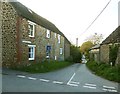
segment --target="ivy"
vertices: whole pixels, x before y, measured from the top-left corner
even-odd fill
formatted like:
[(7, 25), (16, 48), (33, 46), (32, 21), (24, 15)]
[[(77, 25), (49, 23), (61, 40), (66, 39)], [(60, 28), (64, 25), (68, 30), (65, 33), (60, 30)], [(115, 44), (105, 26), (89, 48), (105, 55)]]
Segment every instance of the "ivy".
[(109, 63), (113, 62), (112, 63), (112, 66), (116, 65), (115, 64), (115, 62), (117, 58), (118, 49), (118, 45), (116, 44), (112, 44), (110, 47), (110, 51), (109, 56), (110, 60), (109, 58)]

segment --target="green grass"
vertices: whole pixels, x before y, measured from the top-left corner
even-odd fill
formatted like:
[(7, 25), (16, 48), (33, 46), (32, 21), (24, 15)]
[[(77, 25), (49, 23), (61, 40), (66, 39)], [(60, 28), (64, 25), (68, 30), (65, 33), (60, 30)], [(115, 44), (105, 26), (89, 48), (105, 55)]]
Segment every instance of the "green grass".
[(87, 63), (87, 67), (97, 75), (109, 80), (113, 81), (118, 82), (120, 83), (120, 66), (111, 66), (107, 64), (103, 63), (99, 63), (98, 65), (98, 63), (94, 61), (91, 61)]
[(60, 69), (61, 69), (70, 65), (74, 63), (72, 63), (63, 61), (62, 62), (56, 61), (49, 61), (51, 62), (37, 63), (32, 63), (32, 64), (28, 66), (23, 66), (25, 67), (21, 66), (23, 67), (17, 67), (11, 69), (16, 70), (32, 73), (43, 73), (53, 71)]

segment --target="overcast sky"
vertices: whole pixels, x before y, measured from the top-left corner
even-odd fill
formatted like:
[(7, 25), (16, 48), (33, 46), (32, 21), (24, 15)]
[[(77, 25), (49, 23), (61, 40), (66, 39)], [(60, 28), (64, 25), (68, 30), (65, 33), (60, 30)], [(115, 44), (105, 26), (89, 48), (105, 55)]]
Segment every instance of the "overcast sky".
[(100, 16), (90, 28), (84, 33), (83, 33), (85, 30), (91, 23), (101, 11), (109, 1), (110, 0), (17, 0), (41, 16), (52, 22), (52, 23), (56, 25), (57, 28), (62, 32), (63, 32), (70, 42), (71, 41), (74, 45), (76, 42), (76, 38), (79, 38), (79, 44), (77, 45), (81, 45), (84, 42), (86, 38), (95, 33), (102, 34), (104, 35), (104, 39), (118, 27), (118, 4), (119, 0), (111, 0), (110, 4), (108, 6)]

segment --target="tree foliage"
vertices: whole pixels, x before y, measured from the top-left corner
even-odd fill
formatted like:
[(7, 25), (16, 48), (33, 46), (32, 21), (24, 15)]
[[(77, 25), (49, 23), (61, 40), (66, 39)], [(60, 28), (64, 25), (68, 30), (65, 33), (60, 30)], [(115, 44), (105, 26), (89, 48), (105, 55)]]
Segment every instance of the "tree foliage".
[(88, 58), (89, 55), (89, 50), (93, 45), (94, 44), (90, 41), (87, 41), (83, 43), (80, 48), (81, 53), (85, 54)]
[(89, 36), (90, 37), (86, 38), (86, 41), (90, 41), (95, 45), (100, 44), (101, 43), (103, 39), (103, 35), (101, 34), (94, 33), (96, 34)]
[(88, 50), (89, 52), (89, 50), (93, 45), (94, 44), (90, 41), (87, 41), (85, 42), (81, 45), (80, 50), (82, 53), (86, 53)]
[(81, 60), (81, 56), (82, 58), (81, 54), (80, 49), (79, 47), (75, 47), (73, 44), (70, 48), (70, 54), (73, 60), (73, 62), (80, 62)]

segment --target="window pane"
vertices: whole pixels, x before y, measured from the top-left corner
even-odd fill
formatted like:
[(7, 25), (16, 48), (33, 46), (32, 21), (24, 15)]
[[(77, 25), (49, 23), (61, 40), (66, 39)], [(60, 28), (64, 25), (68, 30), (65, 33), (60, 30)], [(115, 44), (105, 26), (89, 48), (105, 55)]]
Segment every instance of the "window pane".
[(28, 26), (29, 32), (29, 36), (35, 37), (34, 36), (34, 25), (30, 24)]
[(35, 48), (30, 46), (29, 49), (29, 60), (34, 60), (34, 59), (35, 51), (34, 53)]
[(31, 58), (31, 54), (29, 52), (29, 58)]
[(50, 38), (50, 30), (47, 30), (46, 33), (46, 37), (49, 38)]
[(63, 52), (63, 49), (61, 47), (60, 49), (60, 54), (64, 53)]
[(60, 35), (58, 35), (58, 43), (60, 43), (61, 39), (60, 40)]

